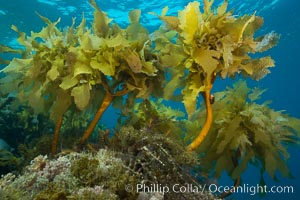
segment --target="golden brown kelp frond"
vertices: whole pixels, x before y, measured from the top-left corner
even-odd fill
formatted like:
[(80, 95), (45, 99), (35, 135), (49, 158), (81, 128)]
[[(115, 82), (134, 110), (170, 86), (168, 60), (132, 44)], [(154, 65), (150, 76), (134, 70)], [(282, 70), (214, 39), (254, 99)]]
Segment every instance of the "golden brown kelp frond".
[[(15, 49), (6, 45), (4, 45), (0, 44), (0, 54), (1, 56), (5, 54), (20, 54), (20, 58), (23, 54), (25, 52), (21, 49)], [(8, 65), (10, 62), (11, 61), (0, 57), (0, 64)]]
[(103, 12), (97, 5), (96, 1), (94, 0), (89, 0), (89, 2), (93, 7), (95, 10), (93, 14), (94, 17), (93, 22), (93, 29), (95, 34), (99, 37), (106, 37), (109, 31), (110, 27), (109, 23), (111, 22), (111, 19), (108, 18), (106, 13)]
[(0, 53), (7, 53), (18, 54), (22, 53), (22, 50), (18, 49), (15, 49), (5, 45), (0, 44)]
[[(249, 53), (251, 54), (264, 51), (276, 45), (278, 40), (279, 36), (273, 32), (257, 38), (253, 36), (263, 23), (263, 19), (255, 14), (251, 15), (237, 16), (233, 15), (232, 11), (227, 11), (228, 1), (224, 1), (218, 8), (212, 8), (213, 1), (204, 0), (204, 5), (203, 12), (200, 11), (200, 2), (192, 2), (187, 5), (184, 10), (178, 12), (178, 16), (174, 18), (173, 22), (163, 19), (166, 15), (167, 9), (164, 9), (160, 17), (168, 26), (177, 31), (178, 35), (175, 39), (178, 45), (182, 45), (184, 52), (180, 53), (185, 59), (182, 58), (179, 65), (173, 64), (177, 68), (186, 68), (189, 72), (185, 76), (181, 69), (176, 69), (182, 77), (185, 77), (186, 82), (183, 96), (186, 96), (184, 103), (190, 116), (194, 111), (196, 99), (200, 92), (205, 91), (208, 86), (212, 83), (213, 73), (216, 73), (217, 77), (225, 78), (226, 76), (233, 77), (241, 73), (246, 76), (250, 76), (257, 81), (269, 73), (268, 67), (274, 67), (274, 61), (269, 57), (265, 57), (252, 59)], [(175, 51), (173, 58), (175, 61), (178, 57), (178, 51)], [(179, 25), (176, 27), (172, 26), (175, 22)], [(169, 65), (168, 60), (161, 60), (166, 61), (164, 64)], [(173, 80), (179, 82), (178, 78)], [(164, 52), (164, 48), (160, 51)], [(170, 45), (165, 47), (169, 48)], [(181, 62), (184, 59), (184, 63)]]
[[(76, 62), (67, 62), (70, 54), (68, 51), (79, 44), (78, 38), (74, 33), (73, 36), (77, 42), (71, 42), (70, 33), (61, 32), (57, 26), (59, 20), (52, 22), (45, 17), (39, 15), (46, 25), (40, 32), (32, 32), (28, 37), (24, 32), (20, 32), (16, 26), (12, 28), (19, 33), (18, 43), (25, 48), (27, 59), (19, 59), (15, 58), (3, 71), (7, 74), (6, 78), (2, 79), (5, 83), (14, 82), (18, 82), (18, 83), (14, 90), (22, 100), (22, 101), (27, 102), (35, 108), (37, 112), (47, 112), (50, 108), (50, 115), (56, 122), (56, 117), (61, 116), (62, 112), (60, 111), (68, 109), (70, 97), (70, 92), (66, 91), (70, 81), (62, 87), (59, 86), (66, 77), (73, 78), (67, 73), (74, 73), (70, 66)], [(78, 80), (73, 79), (72, 82), (75, 86)], [(20, 74), (20, 76), (16, 76), (13, 74)], [(58, 99), (54, 97), (58, 95)], [(61, 103), (63, 105), (57, 105)], [(55, 112), (59, 110), (59, 113)]]
[[(14, 30), (19, 33), (18, 41), (26, 50), (28, 59), (15, 59), (2, 71), (13, 78), (12, 73), (21, 73), (23, 77), (18, 80), (9, 80), (21, 82), (22, 87), (17, 88), (19, 94), (22, 95), (25, 102), (34, 103), (39, 102), (41, 109), (37, 112), (50, 110), (50, 115), (55, 121), (63, 113), (59, 110), (64, 106), (66, 110), (73, 102), (79, 110), (83, 110), (89, 106), (91, 97), (96, 90), (93, 88), (102, 88), (102, 93), (106, 93), (103, 87), (102, 81), (106, 76), (110, 77), (108, 85), (113, 86), (111, 90), (115, 89), (117, 85), (126, 85), (128, 90), (136, 90), (140, 91), (138, 97), (147, 96), (151, 90), (145, 89), (152, 85), (149, 81), (147, 77), (155, 76), (157, 71), (155, 61), (155, 56), (152, 55), (150, 47), (149, 33), (139, 24), (139, 14), (132, 11), (130, 16), (131, 20), (130, 28), (124, 29), (112, 27), (109, 23), (110, 21), (105, 14), (97, 6), (94, 1), (89, 1), (95, 9), (94, 18), (94, 24), (91, 30), (86, 27), (84, 15), (80, 24), (76, 28), (74, 18), (71, 26), (65, 31), (61, 31), (57, 26), (60, 20), (52, 22), (47, 18), (38, 14), (46, 25), (40, 32), (33, 32), (28, 36), (23, 32), (19, 31), (17, 27), (13, 26)], [(126, 33), (134, 32), (141, 34), (143, 28), (143, 34), (144, 42), (141, 42), (141, 35), (131, 35)], [(31, 101), (31, 96), (35, 96), (36, 102)], [(56, 98), (58, 92), (60, 97)]]

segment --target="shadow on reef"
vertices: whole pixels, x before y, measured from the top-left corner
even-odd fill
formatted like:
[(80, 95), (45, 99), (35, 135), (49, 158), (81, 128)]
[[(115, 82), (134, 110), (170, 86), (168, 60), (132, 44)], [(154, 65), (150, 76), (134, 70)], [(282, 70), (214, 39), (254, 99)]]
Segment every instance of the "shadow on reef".
[(1, 174), (11, 171), (20, 171), (24, 165), (27, 165), (32, 159), (38, 155), (43, 154), (49, 153), (49, 143), (52, 139), (51, 132), (52, 127), (52, 123), (49, 119), (44, 116), (40, 114), (35, 114), (32, 108), (25, 106), (21, 105), (17, 98), (11, 95), (2, 95), (0, 103), (0, 128), (0, 151), (1, 149), (0, 164)]
[[(18, 174), (24, 166), (28, 165), (32, 159), (39, 155), (51, 155), (51, 145), (53, 138), (53, 133), (54, 125), (52, 121), (43, 114), (35, 114), (32, 108), (27, 106), (23, 106), (18, 100), (17, 98), (9, 95), (3, 95), (0, 99), (0, 157), (0, 175), (13, 171)], [(78, 113), (67, 112), (66, 115), (67, 116), (62, 125), (63, 138), (59, 142), (59, 151), (75, 151), (81, 133), (88, 123), (88, 118), (85, 113)], [(99, 124), (95, 129), (95, 132), (106, 129), (103, 125)], [(98, 134), (93, 134), (90, 139), (90, 141), (98, 141)]]

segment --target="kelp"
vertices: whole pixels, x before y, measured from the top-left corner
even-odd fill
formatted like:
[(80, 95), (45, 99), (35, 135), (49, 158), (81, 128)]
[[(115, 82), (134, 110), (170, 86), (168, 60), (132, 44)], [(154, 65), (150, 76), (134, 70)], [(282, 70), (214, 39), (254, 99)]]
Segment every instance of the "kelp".
[[(291, 174), (286, 164), (286, 160), (289, 156), (287, 146), (293, 144), (299, 144), (300, 120), (289, 116), (282, 111), (275, 111), (269, 107), (269, 101), (259, 104), (256, 102), (265, 91), (257, 88), (250, 89), (243, 80), (234, 84), (233, 88), (228, 87), (226, 91), (215, 93), (216, 101), (212, 107), (216, 112), (211, 132), (204, 141), (197, 151), (202, 155), (202, 167), (207, 170), (211, 171), (212, 169), (216, 177), (220, 177), (224, 170), (234, 179), (239, 178), (243, 172), (247, 169), (249, 164), (255, 165), (253, 166), (260, 168), (261, 172), (267, 172), (272, 178), (276, 180), (276, 171), (280, 172), (283, 177), (291, 177)], [(203, 106), (199, 112), (203, 114)]]
[[(166, 88), (171, 89), (166, 92), (166, 98), (177, 89), (169, 84), (182, 86), (183, 103), (190, 118), (195, 111), (197, 99), (201, 93), (206, 103), (207, 111), (207, 119), (199, 136), (190, 144), (189, 148), (193, 150), (199, 146), (207, 134), (210, 128), (212, 120), (212, 111), (208, 101), (213, 84), (216, 78), (234, 77), (238, 74), (242, 74), (246, 77), (250, 77), (255, 80), (259, 80), (269, 73), (269, 68), (274, 66), (274, 61), (268, 56), (260, 58), (256, 55), (252, 57), (249, 55), (262, 52), (276, 45), (279, 36), (273, 32), (261, 37), (255, 38), (254, 34), (261, 26), (263, 22), (262, 18), (255, 15), (234, 16), (232, 11), (227, 11), (228, 1), (226, 0), (217, 9), (212, 9), (212, 5), (214, 1), (204, 0), (203, 12), (200, 11), (200, 3), (195, 1), (188, 4), (183, 10), (178, 12), (178, 16), (166, 16), (167, 8), (163, 9), (162, 16), (158, 17), (165, 22), (168, 28), (177, 32), (176, 45), (170, 40), (168, 45), (177, 47), (166, 52), (162, 50), (162, 57), (168, 56), (172, 55), (172, 58), (162, 60), (166, 66), (170, 65), (169, 60), (173, 59), (182, 58), (177, 64), (170, 66), (172, 69), (171, 81), (166, 83)], [(177, 51), (176, 48), (182, 48), (184, 51)], [(157, 32), (157, 34), (164, 35), (164, 32)], [(159, 39), (164, 38), (160, 35)], [(157, 43), (161, 43), (160, 39)], [(164, 40), (165, 44), (168, 41)]]
[[(33, 107), (37, 113), (49, 113), (52, 120), (57, 121), (72, 105), (76, 105), (77, 109), (81, 111), (85, 111), (91, 107), (94, 102), (91, 98), (99, 93), (102, 94), (100, 98), (105, 101), (105, 96), (111, 96), (111, 100), (107, 102), (106, 108), (111, 104), (115, 97), (124, 95), (132, 91), (136, 91), (132, 98), (138, 97), (147, 98), (152, 90), (161, 88), (158, 81), (153, 79), (157, 74), (158, 70), (156, 65), (156, 58), (150, 51), (151, 44), (148, 31), (139, 23), (139, 10), (133, 11), (129, 14), (132, 23), (125, 29), (122, 29), (115, 24), (111, 25), (111, 21), (103, 11), (96, 5), (95, 1), (91, 0), (90, 3), (95, 8), (93, 24), (92, 28), (87, 28), (84, 15), (80, 24), (75, 28), (75, 19), (73, 19), (72, 25), (63, 32), (57, 26), (61, 19), (52, 22), (47, 18), (38, 14), (41, 19), (45, 22), (46, 26), (39, 32), (33, 32), (28, 36), (23, 32), (19, 31), (17, 27), (13, 25), (11, 28), (19, 34), (18, 42), (24, 49), (22, 53), (27, 56), (23, 58), (14, 58), (10, 64), (2, 70), (10, 78), (2, 79), (0, 84), (7, 84), (14, 83), (14, 90), (23, 101)], [(7, 47), (3, 50), (11, 52), (11, 49)], [(104, 112), (106, 109), (100, 109)]]
[[(15, 49), (6, 45), (4, 45), (0, 44), (0, 53), (3, 54), (21, 54), (22, 52), (22, 50), (20, 49)], [(0, 57), (0, 64), (3, 64), (8, 65), (10, 62), (10, 60), (4, 59)]]
[[(42, 20), (47, 22), (47, 27), (43, 28), (41, 32), (37, 33), (31, 33), (31, 36), (25, 37), (25, 33), (19, 32), (19, 38), (20, 44), (27, 45), (27, 49), (30, 53), (27, 59), (15, 59), (2, 71), (8, 74), (13, 73), (20, 73), (24, 76), (18, 81), (18, 85), (22, 85), (22, 92), (27, 96), (35, 92), (39, 98), (39, 102), (45, 104), (50, 101), (53, 103), (57, 102), (50, 98), (44, 98), (45, 96), (54, 97), (58, 90), (65, 97), (56, 99), (66, 99), (66, 95), (72, 97), (73, 101), (79, 110), (84, 110), (89, 104), (91, 93), (95, 92), (93, 88), (103, 85), (103, 78), (107, 82), (107, 86), (112, 90), (116, 90), (117, 86), (125, 84), (129, 90), (139, 89), (139, 96), (143, 96), (148, 85), (147, 76), (155, 76), (157, 71), (151, 56), (149, 56), (149, 41), (141, 46), (137, 45), (138, 39), (134, 38), (128, 39), (126, 35), (126, 30), (119, 29), (119, 32), (112, 33), (103, 37), (104, 33), (100, 34), (98, 30), (83, 28), (86, 25), (84, 16), (81, 23), (71, 34), (72, 25), (66, 32), (61, 32), (56, 26), (59, 20), (53, 23), (48, 19), (41, 16)], [(95, 16), (95, 27), (108, 21), (103, 13), (100, 20)], [(43, 42), (36, 42), (39, 38)], [(100, 10), (96, 9), (96, 13), (101, 12)], [(110, 33), (113, 28), (109, 26)], [(49, 106), (43, 110), (49, 110)], [(20, 91), (20, 87), (15, 89)], [(52, 116), (61, 116), (52, 114)]]

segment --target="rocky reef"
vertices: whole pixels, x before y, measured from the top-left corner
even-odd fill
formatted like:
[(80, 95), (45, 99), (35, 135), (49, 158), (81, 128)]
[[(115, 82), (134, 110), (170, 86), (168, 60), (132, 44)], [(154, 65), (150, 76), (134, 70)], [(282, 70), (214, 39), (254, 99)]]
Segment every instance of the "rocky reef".
[[(171, 188), (175, 185), (181, 186), (192, 185), (201, 189), (201, 183), (197, 177), (191, 175), (193, 167), (199, 165), (197, 155), (189, 152), (177, 141), (166, 138), (163, 134), (136, 130), (132, 127), (123, 127), (109, 143), (110, 148), (104, 149), (100, 149), (94, 152), (89, 152), (85, 151), (80, 153), (70, 152), (66, 154), (62, 153), (53, 158), (40, 155), (33, 159), (20, 175), (9, 173), (3, 176), (0, 180), (0, 198), (4, 200), (25, 199), (50, 199), (54, 200), (67, 199), (178, 199), (218, 199), (207, 191), (197, 191), (177, 194), (173, 190), (165, 193), (158, 189), (150, 191), (146, 188), (152, 188), (156, 185), (162, 188)], [(142, 184), (146, 189), (137, 188)]]

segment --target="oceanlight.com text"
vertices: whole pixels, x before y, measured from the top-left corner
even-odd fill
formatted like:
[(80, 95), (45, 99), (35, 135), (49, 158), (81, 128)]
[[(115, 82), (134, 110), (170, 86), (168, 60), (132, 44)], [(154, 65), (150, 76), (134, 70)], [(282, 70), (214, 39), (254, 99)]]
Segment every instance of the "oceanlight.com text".
[(266, 194), (271, 193), (276, 194), (292, 194), (294, 191), (294, 187), (292, 186), (268, 186), (266, 185), (262, 186), (257, 184), (257, 185), (242, 184), (242, 185), (236, 187), (232, 186), (222, 186), (214, 184), (212, 184), (208, 186), (208, 191), (210, 191), (212, 193), (220, 193), (227, 192), (243, 194), (255, 195), (260, 193), (264, 193)]

